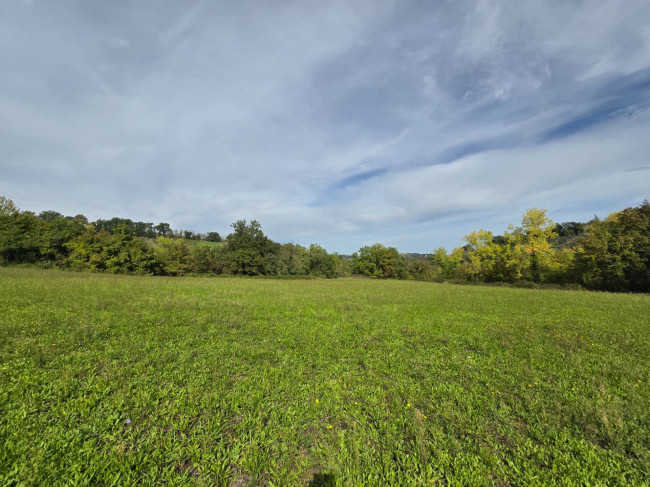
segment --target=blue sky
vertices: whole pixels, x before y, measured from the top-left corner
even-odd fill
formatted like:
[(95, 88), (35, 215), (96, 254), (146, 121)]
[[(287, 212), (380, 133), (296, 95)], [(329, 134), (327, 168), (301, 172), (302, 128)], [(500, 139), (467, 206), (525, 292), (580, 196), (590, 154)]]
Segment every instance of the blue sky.
[(171, 224), (175, 228), (228, 233), (230, 223), (240, 218), (259, 219), (266, 234), (278, 242), (319, 243), (332, 252), (349, 253), (378, 241), (404, 252), (429, 252), (438, 246), (455, 247), (470, 230), (483, 228), (500, 233), (529, 207), (544, 207), (555, 221), (585, 220), (640, 203), (650, 196), (650, 7), (648, 0), (586, 1), (388, 1), (294, 2), (142, 1), (4, 0), (0, 8), (0, 192), (28, 211), (51, 209), (96, 219), (117, 216)]

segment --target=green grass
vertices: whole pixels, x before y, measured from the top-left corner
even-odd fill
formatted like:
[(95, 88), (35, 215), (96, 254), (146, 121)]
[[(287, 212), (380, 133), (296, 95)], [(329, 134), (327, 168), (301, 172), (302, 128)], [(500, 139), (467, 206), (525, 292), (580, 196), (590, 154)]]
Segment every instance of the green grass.
[(195, 240), (191, 240), (185, 239), (185, 241), (188, 245), (192, 245), (200, 247), (208, 247), (214, 249), (216, 249), (221, 247), (225, 244), (222, 242), (214, 242)]
[(348, 279), (291, 281), (272, 280), (128, 277), (0, 268), (0, 485), (363, 485), (648, 485), (650, 474), (650, 296), (466, 286), (413, 282)]

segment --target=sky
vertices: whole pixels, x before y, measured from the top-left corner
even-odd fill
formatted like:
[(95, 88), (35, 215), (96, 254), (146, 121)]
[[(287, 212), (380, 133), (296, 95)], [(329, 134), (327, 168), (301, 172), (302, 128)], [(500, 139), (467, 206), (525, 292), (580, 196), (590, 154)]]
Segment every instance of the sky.
[(584, 221), (639, 204), (650, 195), (650, 3), (646, 0), (479, 0), (209, 1), (145, 0), (98, 2), (83, 0), (1, 0), (0, 5), (0, 192), (25, 211), (55, 210), (67, 215), (85, 214), (90, 220), (118, 216), (135, 220), (170, 223), (173, 228), (227, 234), (233, 221), (257, 219), (266, 235), (279, 242), (318, 243), (328, 250), (346, 254), (377, 241), (406, 252), (428, 253), (436, 248), (461, 246), (463, 235), (481, 228), (500, 234), (530, 207), (546, 208), (553, 221)]

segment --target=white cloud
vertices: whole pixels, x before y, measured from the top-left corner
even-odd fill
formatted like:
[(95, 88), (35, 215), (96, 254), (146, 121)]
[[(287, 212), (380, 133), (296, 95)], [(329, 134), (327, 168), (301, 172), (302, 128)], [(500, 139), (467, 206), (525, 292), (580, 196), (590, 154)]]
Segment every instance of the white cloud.
[[(630, 204), (649, 187), (645, 177), (623, 170), (647, 165), (644, 133), (650, 124), (644, 114), (550, 143), (539, 144), (541, 134), (595, 108), (613, 96), (605, 92), (609, 82), (650, 67), (650, 4), (643, 0), (607, 1), (596, 4), (480, 1), (429, 4), (367, 1), (357, 2), (195, 2), (40, 4), (28, 10), (18, 3), (4, 4), (0, 13), (2, 39), (0, 83), (0, 144), (4, 149), (0, 190), (23, 207), (86, 214), (91, 218), (123, 217), (170, 222), (178, 227), (228, 232), (228, 224), (238, 218), (258, 218), (271, 236), (280, 240), (303, 239), (320, 242), (332, 250), (352, 251), (372, 237), (398, 243), (404, 251), (431, 249), (435, 239), (448, 246), (459, 241), (465, 225), (494, 225), (534, 204), (561, 212), (569, 206), (590, 214), (594, 206)], [(345, 180), (363, 173), (375, 175), (346, 185)], [(632, 103), (645, 103), (638, 93)]]

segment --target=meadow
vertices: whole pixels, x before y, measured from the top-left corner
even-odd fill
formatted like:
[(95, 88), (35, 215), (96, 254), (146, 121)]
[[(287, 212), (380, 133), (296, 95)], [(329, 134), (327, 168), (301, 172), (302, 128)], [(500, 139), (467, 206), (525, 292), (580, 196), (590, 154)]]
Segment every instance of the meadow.
[(401, 485), (649, 485), (650, 475), (650, 296), (593, 292), (519, 289), (371, 279), (302, 280), (136, 277), (0, 267), (0, 485)]

